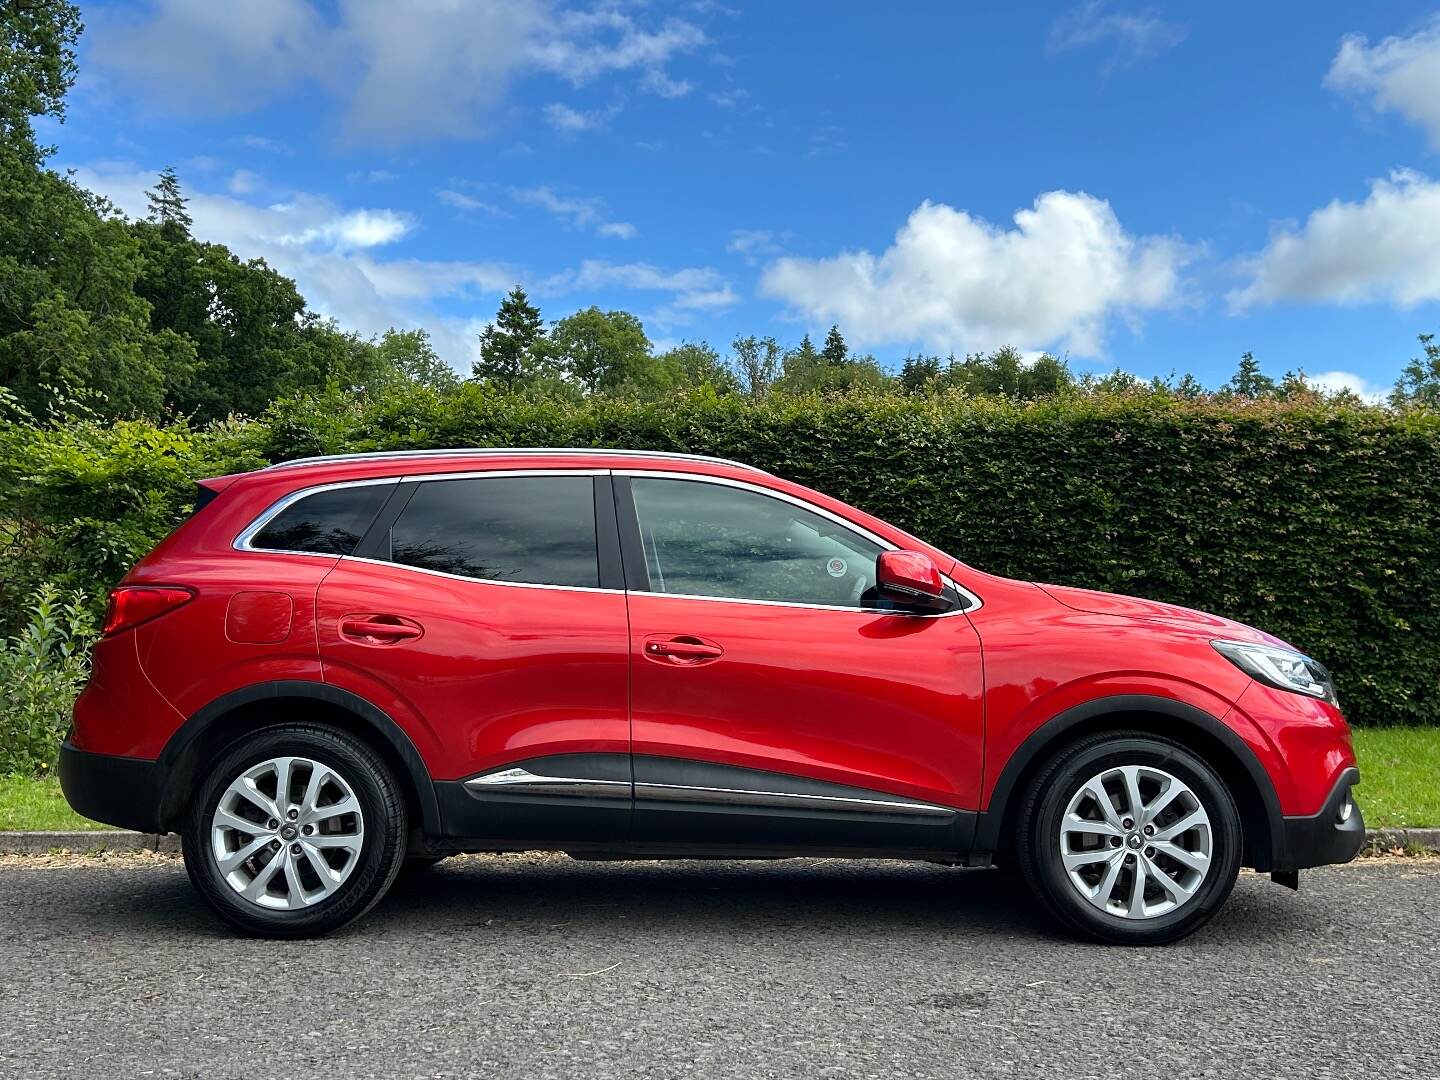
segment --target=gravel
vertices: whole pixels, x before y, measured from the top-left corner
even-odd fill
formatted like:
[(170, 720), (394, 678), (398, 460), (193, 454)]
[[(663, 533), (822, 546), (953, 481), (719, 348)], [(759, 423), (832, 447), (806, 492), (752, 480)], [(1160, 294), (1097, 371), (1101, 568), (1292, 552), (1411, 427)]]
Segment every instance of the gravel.
[(1225, 911), (1201, 933), (1177, 945), (1141, 951), (1076, 943), (1056, 933), (1031, 907), (1013, 875), (912, 864), (813, 860), (774, 862), (581, 863), (559, 856), (463, 857), (403, 880), (361, 924), (323, 941), (286, 943), (236, 939), (200, 905), (175, 857), (155, 853), (97, 858), (0, 856), (0, 1075), (32, 1077), (664, 1077), (1164, 1077), (1440, 1077), (1440, 860), (1373, 859), (1304, 874), (1300, 895), (1245, 874)]

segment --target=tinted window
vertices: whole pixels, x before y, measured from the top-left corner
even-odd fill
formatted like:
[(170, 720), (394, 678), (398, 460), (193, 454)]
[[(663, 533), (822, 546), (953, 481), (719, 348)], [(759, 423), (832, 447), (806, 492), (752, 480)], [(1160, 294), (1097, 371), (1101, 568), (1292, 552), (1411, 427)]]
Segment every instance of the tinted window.
[(423, 482), (391, 529), (391, 559), (407, 565), (486, 580), (584, 587), (599, 585), (592, 477), (548, 476), (544, 477), (503, 477)]
[(829, 519), (783, 500), (742, 489), (696, 481), (634, 478), (632, 486), (652, 592), (862, 607), (873, 607), (875, 562), (883, 548)]
[(248, 543), (252, 548), (345, 555), (353, 551), (394, 487), (393, 482), (338, 488), (309, 495), (288, 506), (261, 529)]

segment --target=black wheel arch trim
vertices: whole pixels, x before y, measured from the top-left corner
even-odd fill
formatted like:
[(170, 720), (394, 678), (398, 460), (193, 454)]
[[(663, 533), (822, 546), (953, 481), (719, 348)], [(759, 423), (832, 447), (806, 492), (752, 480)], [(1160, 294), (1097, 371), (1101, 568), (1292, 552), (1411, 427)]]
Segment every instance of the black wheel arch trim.
[(160, 813), (162, 827), (171, 828), (177, 823), (192, 786), (188, 781), (177, 783), (177, 777), (185, 777), (187, 761), (206, 733), (234, 710), (260, 701), (299, 698), (325, 703), (345, 710), (359, 718), (368, 731), (382, 739), (402, 765), (407, 775), (399, 779), (407, 781), (415, 796), (423, 830), (432, 836), (443, 833), (440, 810), (431, 775), (409, 735), (388, 714), (361, 696), (329, 684), (306, 680), (276, 680), (254, 684), (226, 694), (199, 709), (172, 735), (156, 761), (163, 778)]
[(1204, 733), (1223, 745), (1247, 775), (1261, 801), (1268, 828), (1267, 844), (1270, 864), (1285, 865), (1287, 857), (1285, 850), (1286, 832), (1277, 794), (1267, 773), (1248, 745), (1218, 718), (1197, 707), (1173, 699), (1150, 695), (1113, 695), (1081, 703), (1053, 717), (1031, 733), (1007, 761), (997, 781), (986, 810), (980, 813), (975, 832), (974, 851), (987, 855), (1004, 847), (1002, 833), (1008, 808), (1019, 795), (1018, 784), (1030, 767), (1082, 725), (1103, 717), (1145, 714), (1168, 716)]

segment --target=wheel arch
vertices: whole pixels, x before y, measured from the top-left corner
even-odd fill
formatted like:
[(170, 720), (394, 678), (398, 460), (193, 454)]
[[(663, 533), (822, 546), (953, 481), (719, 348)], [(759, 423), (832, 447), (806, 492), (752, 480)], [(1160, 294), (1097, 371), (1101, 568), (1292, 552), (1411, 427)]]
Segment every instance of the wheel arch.
[(1108, 730), (1138, 730), (1175, 740), (1197, 754), (1220, 774), (1239, 806), (1245, 840), (1244, 865), (1267, 871), (1282, 860), (1285, 833), (1278, 796), (1260, 761), (1240, 736), (1218, 719), (1200, 708), (1172, 699), (1148, 695), (1117, 695), (1086, 702), (1066, 710), (1037, 728), (1009, 758), (999, 776), (987, 807), (977, 821), (974, 850), (983, 855), (1008, 849), (1023, 792), (1036, 774), (1059, 752), (1081, 738)]
[(177, 828), (201, 766), (229, 744), (253, 732), (291, 719), (331, 724), (366, 741), (391, 766), (404, 791), (409, 810), (425, 834), (433, 836), (442, 834), (441, 815), (429, 772), (409, 735), (386, 713), (357, 694), (323, 683), (301, 680), (278, 680), (259, 683), (226, 694), (199, 709), (171, 737), (157, 759), (163, 779), (159, 810), (160, 828), (170, 830)]

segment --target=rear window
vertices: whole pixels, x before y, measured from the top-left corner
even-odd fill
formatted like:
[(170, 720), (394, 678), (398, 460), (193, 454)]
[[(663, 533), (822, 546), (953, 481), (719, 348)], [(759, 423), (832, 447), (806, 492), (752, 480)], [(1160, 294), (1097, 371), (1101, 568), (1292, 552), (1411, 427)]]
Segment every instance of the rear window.
[(320, 491), (303, 497), (283, 509), (249, 540), (249, 547), (258, 549), (336, 555), (351, 555), (396, 484), (391, 482), (343, 487)]
[(390, 558), (398, 564), (490, 581), (582, 587), (598, 587), (598, 573), (593, 480), (589, 475), (481, 478), (422, 482), (390, 530)]

